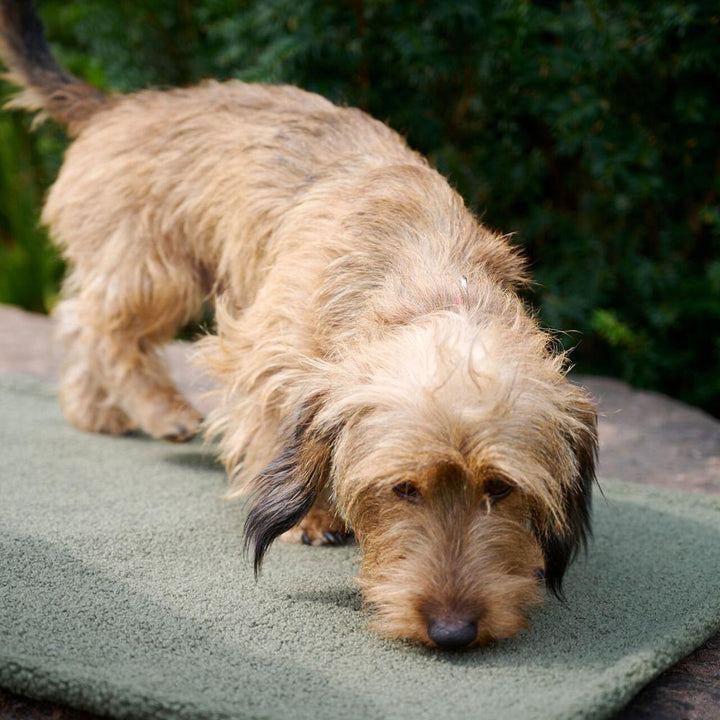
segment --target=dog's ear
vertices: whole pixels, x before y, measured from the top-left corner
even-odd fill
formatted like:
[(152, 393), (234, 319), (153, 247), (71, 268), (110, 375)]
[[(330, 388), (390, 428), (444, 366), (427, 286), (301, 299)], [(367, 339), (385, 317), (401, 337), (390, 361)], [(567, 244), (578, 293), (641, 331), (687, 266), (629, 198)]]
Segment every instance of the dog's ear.
[(598, 446), (595, 405), (584, 390), (577, 394), (577, 400), (572, 406), (573, 427), (565, 432), (566, 440), (574, 456), (574, 476), (571, 482), (564, 486), (561, 504), (565, 520), (562, 528), (548, 527), (547, 523), (535, 521), (535, 532), (540, 542), (545, 562), (545, 578), (547, 587), (557, 598), (562, 598), (562, 583), (566, 570), (580, 549), (584, 547), (591, 533), (591, 503), (593, 486), (596, 480), (596, 466)]
[(295, 415), (291, 424), (284, 433), (285, 438), (280, 452), (253, 480), (254, 491), (252, 506), (244, 524), (245, 550), (253, 549), (255, 575), (259, 572), (265, 552), (273, 541), (280, 535), (295, 526), (310, 510), (319, 492), (329, 477), (334, 439), (338, 429), (322, 431), (313, 423), (322, 400), (315, 398), (303, 406)]

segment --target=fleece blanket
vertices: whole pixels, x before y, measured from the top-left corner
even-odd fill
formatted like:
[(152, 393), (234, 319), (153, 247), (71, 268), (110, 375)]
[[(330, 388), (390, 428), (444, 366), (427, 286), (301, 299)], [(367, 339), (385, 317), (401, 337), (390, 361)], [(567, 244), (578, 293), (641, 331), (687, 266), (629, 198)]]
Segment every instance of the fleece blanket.
[(595, 500), (595, 535), (587, 556), (578, 560), (566, 578), (566, 603), (551, 599), (534, 615), (531, 629), (513, 639), (474, 651), (451, 654), (379, 638), (369, 632), (353, 578), (357, 568), (358, 548), (312, 548), (275, 544), (257, 583), (242, 550), (243, 502), (224, 500), (225, 475), (199, 442), (177, 447), (140, 436), (117, 438), (75, 432), (62, 418), (52, 388), (27, 378), (0, 379), (0, 686), (34, 698), (50, 700), (116, 718), (268, 719), (489, 718), (603, 718), (619, 708), (647, 681), (706, 639), (720, 624), (720, 503), (706, 498), (608, 482)]

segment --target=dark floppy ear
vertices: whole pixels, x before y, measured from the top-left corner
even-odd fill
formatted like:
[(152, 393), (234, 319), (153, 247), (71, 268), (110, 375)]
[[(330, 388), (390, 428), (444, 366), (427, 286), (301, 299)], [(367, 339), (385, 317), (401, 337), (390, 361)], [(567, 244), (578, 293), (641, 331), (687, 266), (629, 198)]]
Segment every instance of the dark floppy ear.
[(259, 572), (265, 552), (277, 537), (300, 522), (311, 508), (320, 490), (327, 480), (330, 470), (334, 432), (321, 432), (312, 424), (321, 402), (315, 400), (301, 408), (296, 415), (292, 424), (284, 433), (285, 437), (281, 451), (253, 480), (254, 492), (252, 505), (244, 525), (245, 550), (253, 549), (255, 575)]
[(584, 399), (575, 405), (573, 413), (577, 423), (567, 435), (567, 440), (575, 457), (576, 474), (572, 482), (566, 486), (562, 500), (565, 522), (562, 529), (540, 527), (540, 522), (536, 524), (535, 531), (540, 542), (545, 562), (545, 576), (547, 588), (562, 600), (562, 582), (567, 569), (581, 547), (584, 547), (591, 534), (591, 503), (593, 486), (596, 480), (596, 465), (598, 444), (595, 405), (583, 391)]

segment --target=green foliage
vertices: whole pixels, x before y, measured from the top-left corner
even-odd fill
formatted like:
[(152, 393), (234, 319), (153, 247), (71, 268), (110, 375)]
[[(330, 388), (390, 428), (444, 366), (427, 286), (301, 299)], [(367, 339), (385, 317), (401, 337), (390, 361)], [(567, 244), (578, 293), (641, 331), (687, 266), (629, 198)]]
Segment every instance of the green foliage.
[(15, 304), (35, 311), (44, 312), (54, 303), (62, 270), (61, 264), (45, 233), (38, 225), (37, 215), (41, 202), (41, 189), (44, 185), (44, 169), (40, 154), (45, 143), (33, 139), (18, 118), (11, 115), (0, 115), (0, 302)]
[[(720, 12), (715, 1), (568, 0), (560, 3), (522, 0), (349, 0), (340, 3), (329, 0), (176, 0), (54, 2), (40, 4), (54, 48), (64, 65), (99, 85), (123, 90), (191, 83), (207, 76), (299, 84), (337, 101), (360, 106), (406, 135), (411, 145), (429, 156), (489, 225), (514, 232), (530, 258), (538, 284), (534, 298), (547, 325), (573, 331), (560, 339), (578, 346), (572, 356), (581, 370), (622, 376), (637, 385), (660, 389), (720, 413)], [(15, 132), (16, 153), (1, 152), (1, 229), (4, 246), (28, 248), (36, 242), (37, 200), (49, 177), (58, 146), (44, 135), (32, 146), (19, 123), (3, 115), (0, 133)], [(11, 301), (39, 307), (31, 293), (51, 297), (46, 282), (53, 274), (53, 262), (28, 276), (27, 298), (17, 293)], [(20, 281), (16, 265), (7, 273), (4, 253), (0, 273), (0, 299), (7, 299), (8, 274)]]

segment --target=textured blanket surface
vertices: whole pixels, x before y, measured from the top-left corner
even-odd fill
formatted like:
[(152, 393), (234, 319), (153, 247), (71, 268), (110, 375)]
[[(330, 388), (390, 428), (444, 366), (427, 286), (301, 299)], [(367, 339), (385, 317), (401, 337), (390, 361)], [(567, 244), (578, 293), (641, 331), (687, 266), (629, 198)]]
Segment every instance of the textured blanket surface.
[(275, 544), (257, 583), (242, 552), (243, 502), (224, 500), (225, 476), (199, 442), (177, 447), (141, 437), (115, 438), (82, 434), (66, 425), (51, 387), (25, 377), (0, 379), (0, 685), (15, 692), (121, 718), (306, 718), (316, 720), (344, 718), (606, 718), (653, 676), (698, 645), (720, 625), (720, 502), (707, 498), (608, 482), (595, 500), (595, 535), (586, 557), (578, 560), (566, 578), (566, 603), (551, 599), (534, 615), (531, 629), (510, 641), (454, 655), (378, 638), (365, 629), (366, 617), (353, 581), (358, 559), (357, 547), (312, 548)]

